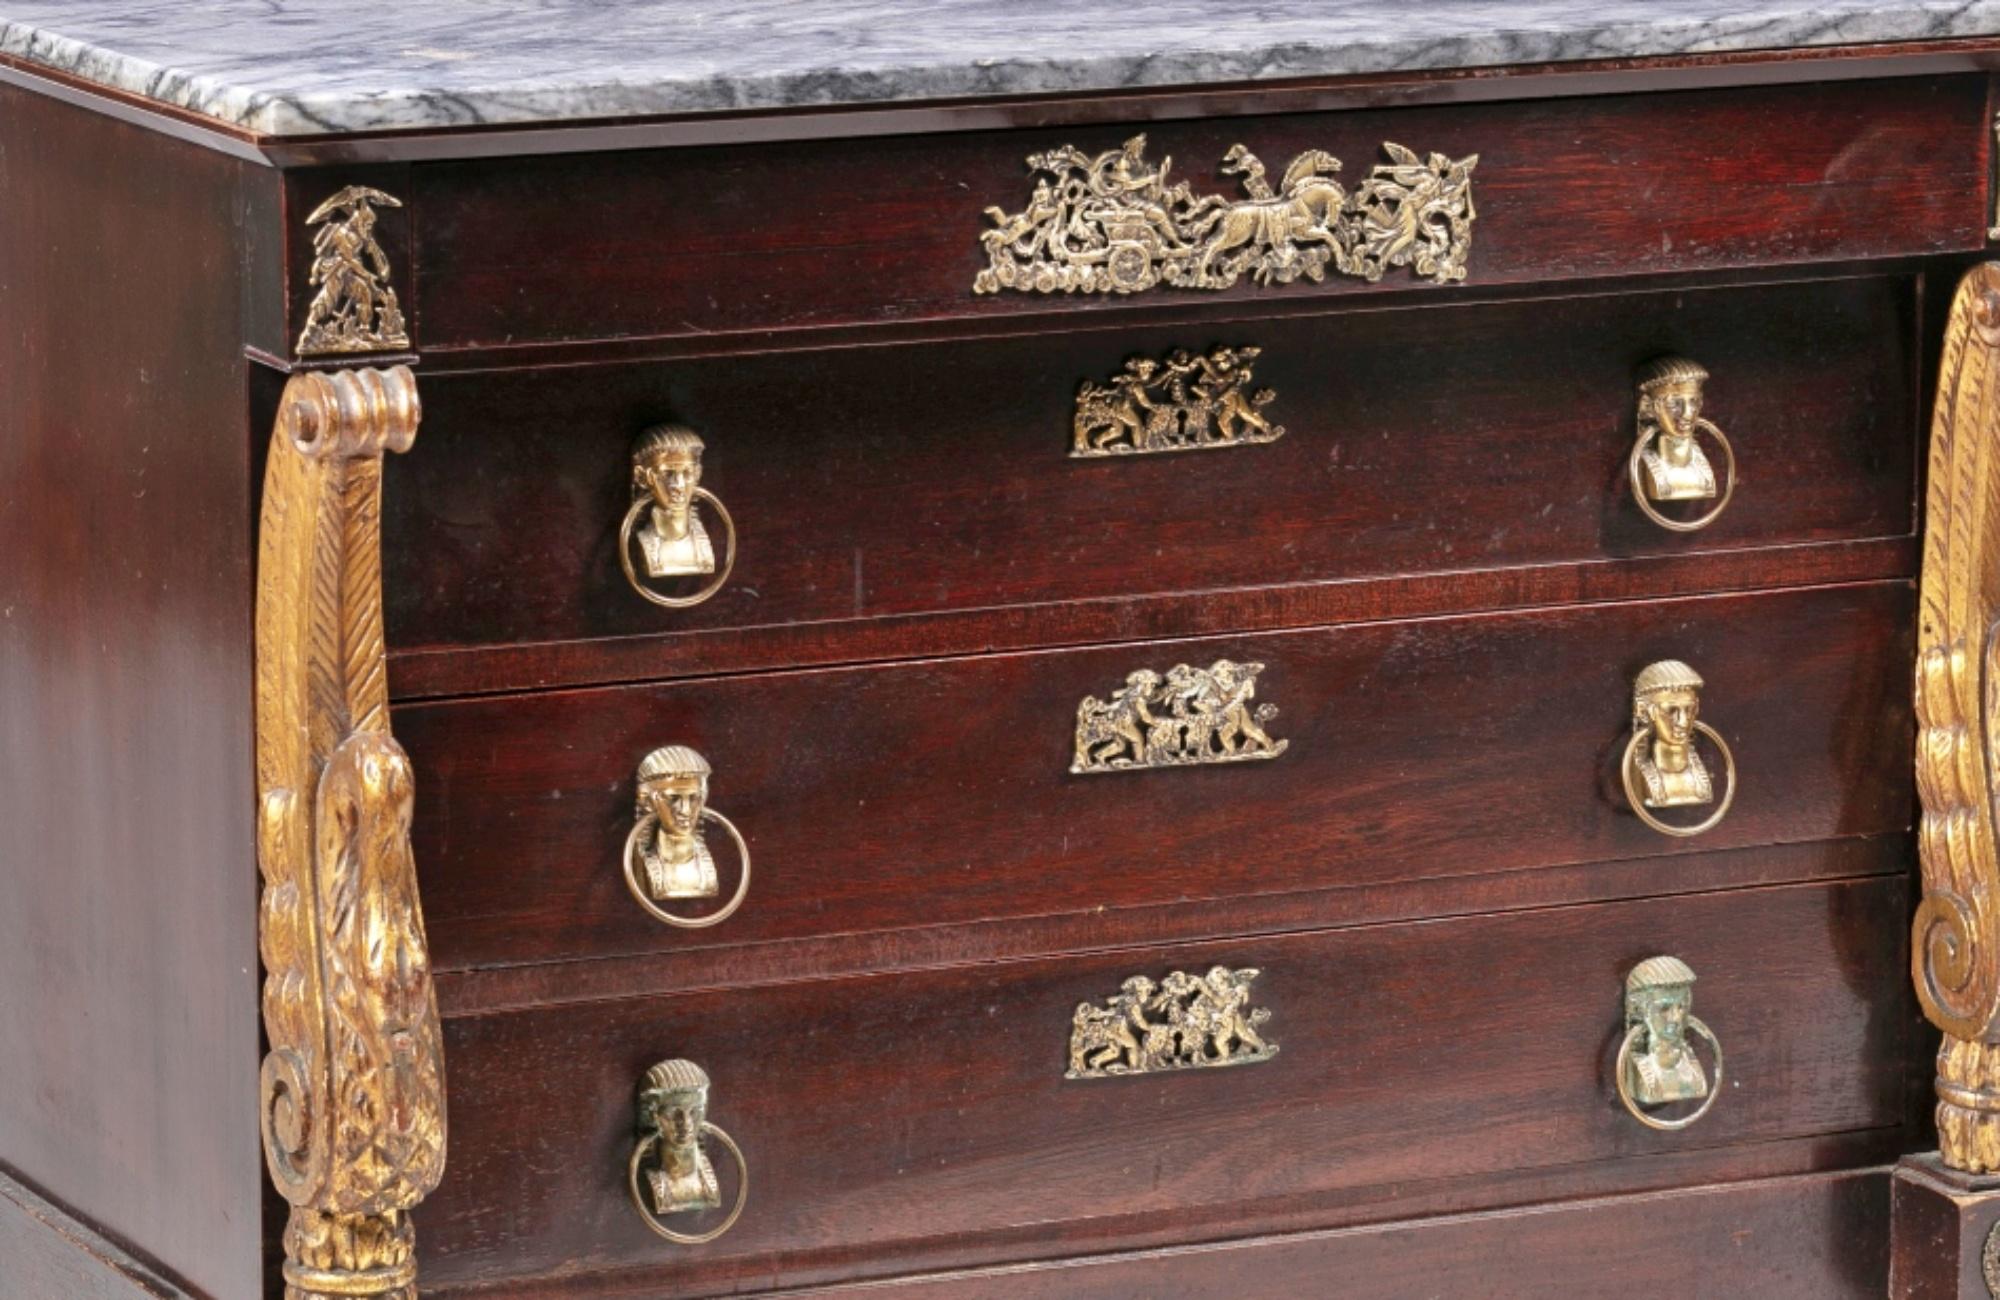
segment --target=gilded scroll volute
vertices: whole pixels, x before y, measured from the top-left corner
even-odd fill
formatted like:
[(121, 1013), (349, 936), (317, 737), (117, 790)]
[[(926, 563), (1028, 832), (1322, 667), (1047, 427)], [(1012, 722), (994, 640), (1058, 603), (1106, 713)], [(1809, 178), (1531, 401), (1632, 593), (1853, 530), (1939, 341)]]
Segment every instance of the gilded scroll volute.
[(2000, 265), (1988, 264), (1972, 269), (1958, 287), (1944, 340), (1932, 433), (1914, 698), (1918, 729), (1915, 771), (1923, 809), (1918, 836), (1925, 894), (1913, 922), (1912, 972), (1925, 1014), (1945, 1032), (1937, 1083), (1940, 1152), (1948, 1166), (1977, 1173), (2000, 1170), (2000, 916), (2000, 863), (1995, 854), (1993, 756), (2000, 741), (2000, 644), (1993, 629), (2000, 612), (2000, 408), (1994, 399), (2000, 379)]
[(398, 369), (295, 376), (285, 390), (267, 464), (261, 528), (257, 620), (257, 757), (261, 872), (260, 949), (266, 971), (263, 1008), (270, 1049), (262, 1070), (265, 1150), (273, 1182), (294, 1208), (286, 1233), (288, 1296), (414, 1296), (415, 1259), (407, 1212), (437, 1184), (446, 1149), (442, 1043), (409, 835), (414, 783), (408, 758), (389, 732), (379, 580), (381, 456), (410, 447), (420, 413), (412, 374)]

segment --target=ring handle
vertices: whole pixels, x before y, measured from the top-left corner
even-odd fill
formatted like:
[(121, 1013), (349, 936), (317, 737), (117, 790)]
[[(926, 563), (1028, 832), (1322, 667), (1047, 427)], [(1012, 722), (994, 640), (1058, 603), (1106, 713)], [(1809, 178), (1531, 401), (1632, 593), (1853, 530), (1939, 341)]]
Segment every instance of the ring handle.
[(1714, 1054), (1713, 1071), (1708, 1092), (1696, 1109), (1688, 1115), (1672, 1120), (1661, 1119), (1644, 1111), (1632, 1095), (1628, 1078), (1628, 1069), (1637, 1036), (1645, 1030), (1644, 1024), (1632, 1024), (1622, 1042), (1614, 1068), (1616, 1086), (1619, 1098), (1630, 1114), (1642, 1124), (1655, 1130), (1670, 1131), (1685, 1129), (1699, 1120), (1710, 1110), (1720, 1093), (1724, 1076), (1723, 1054), (1719, 1039), (1699, 1018), (1689, 1013), (1685, 1021), (1687, 1026), (1709, 1041)]
[(646, 1205), (640, 1183), (641, 1168), (645, 1158), (662, 1140), (658, 1133), (649, 1134), (636, 1145), (628, 1163), (628, 1187), (633, 1204), (648, 1227), (660, 1237), (680, 1245), (701, 1245), (715, 1240), (728, 1231), (738, 1220), (747, 1202), (748, 1184), (747, 1162), (739, 1147), (725, 1131), (711, 1122), (704, 1121), (701, 1126), (701, 1135), (713, 1137), (729, 1151), (738, 1168), (738, 1191), (733, 1205), (721, 1224), (704, 1233), (682, 1233), (666, 1226), (661, 1217)]
[(705, 602), (720, 590), (732, 572), (737, 550), (737, 537), (732, 518), (720, 499), (706, 488), (695, 487), (692, 494), (695, 499), (707, 501), (721, 520), (725, 535), (724, 558), (715, 575), (699, 591), (687, 596), (671, 596), (652, 589), (641, 580), (632, 556), (634, 530), (652, 502), (650, 496), (636, 496), (622, 521), (619, 533), (619, 546), (621, 565), (630, 585), (642, 597), (652, 603), (667, 608), (686, 608)]
[(1663, 514), (1653, 505), (1644, 485), (1642, 466), (1645, 452), (1658, 436), (1657, 429), (1643, 433), (1635, 442), (1628, 461), (1628, 475), (1632, 486), (1634, 499), (1645, 516), (1663, 529), (1684, 533), (1698, 531), (1715, 521), (1729, 504), (1736, 484), (1736, 463), (1731, 444), (1719, 427), (1705, 417), (1694, 420), (1695, 428), (1707, 432), (1718, 444), (1724, 453), (1725, 471), (1721, 495), (1716, 505), (1706, 513), (1692, 520), (1677, 520)]
[(1698, 733), (1709, 739), (1722, 756), (1724, 764), (1724, 792), (1714, 811), (1700, 823), (1690, 826), (1675, 826), (1660, 819), (1648, 810), (1637, 780), (1636, 761), (1640, 745), (1652, 735), (1651, 731), (1643, 728), (1635, 729), (1626, 748), (1621, 766), (1622, 783), (1631, 808), (1644, 824), (1662, 834), (1678, 838), (1688, 838), (1700, 835), (1714, 828), (1729, 811), (1736, 789), (1736, 769), (1732, 753), (1723, 737), (1708, 723), (1697, 721), (1693, 724)]
[(720, 924), (737, 911), (746, 897), (751, 878), (751, 856), (743, 836), (728, 818), (712, 808), (703, 807), (701, 817), (718, 822), (736, 845), (741, 865), (739, 883), (728, 903), (716, 912), (704, 917), (681, 916), (662, 908), (649, 897), (637, 877), (637, 852), (644, 835), (656, 820), (649, 814), (636, 820), (626, 840), (623, 855), (624, 877), (630, 892), (643, 908), (658, 920), (680, 928), (701, 929)]

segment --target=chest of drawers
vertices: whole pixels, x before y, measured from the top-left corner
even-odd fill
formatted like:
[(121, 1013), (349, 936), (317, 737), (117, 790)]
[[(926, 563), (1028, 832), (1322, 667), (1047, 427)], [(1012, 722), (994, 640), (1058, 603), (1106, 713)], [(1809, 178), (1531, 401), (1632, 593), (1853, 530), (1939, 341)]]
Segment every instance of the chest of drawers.
[(1444, 4), (1396, 29), (1347, 4), (1242, 29), (1159, 4), (1108, 22), (1041, 5), (1015, 47), (970, 9), (834, 15), (749, 2), (722, 16), (646, 4), (453, 16), (0, 3), (0, 471), (0, 1296), (1102, 1296), (1987, 1295), (2000, 1209), (2000, 912), (1988, 703), (2000, 492), (2000, 271), (1987, 264), (2000, 16), (1892, 5), (1827, 25), (1759, 4), (1564, 18)]

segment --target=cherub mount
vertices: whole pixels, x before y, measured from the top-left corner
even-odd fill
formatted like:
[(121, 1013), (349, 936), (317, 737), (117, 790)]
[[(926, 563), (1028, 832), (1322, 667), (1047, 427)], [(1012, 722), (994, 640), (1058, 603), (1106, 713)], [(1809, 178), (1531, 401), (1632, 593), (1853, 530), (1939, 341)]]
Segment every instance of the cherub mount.
[(995, 225), (980, 236), (990, 263), (974, 280), (974, 291), (1138, 293), (1160, 285), (1220, 291), (1249, 275), (1259, 284), (1322, 281), (1329, 270), (1374, 282), (1397, 266), (1442, 284), (1464, 280), (1476, 212), (1470, 183), (1478, 155), (1455, 160), (1435, 152), (1424, 158), (1396, 143), (1382, 145), (1391, 162), (1376, 165), (1351, 193), (1334, 178), (1341, 161), (1322, 150), (1309, 150), (1294, 157), (1274, 191), (1261, 161), (1240, 143), (1228, 150), (1220, 170), (1239, 177), (1245, 198), (1193, 194), (1186, 180), (1169, 185), (1170, 157), (1155, 169), (1143, 158), (1147, 137), (1140, 135), (1092, 159), (1070, 145), (1026, 159), (1037, 179), (1026, 209), (1012, 215), (995, 206), (985, 210)]

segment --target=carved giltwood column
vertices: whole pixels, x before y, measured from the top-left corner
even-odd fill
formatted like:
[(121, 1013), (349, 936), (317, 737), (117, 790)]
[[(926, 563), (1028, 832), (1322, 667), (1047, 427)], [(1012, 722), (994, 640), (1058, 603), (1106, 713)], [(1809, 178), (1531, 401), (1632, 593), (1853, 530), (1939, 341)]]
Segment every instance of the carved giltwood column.
[(1915, 680), (1916, 780), (1923, 807), (1918, 836), (1924, 890), (1911, 939), (1913, 976), (1925, 1014), (1945, 1035), (1936, 1063), (1938, 1154), (1905, 1158), (1894, 1182), (1891, 1294), (1900, 1297), (1988, 1297), (2000, 1293), (2000, 1157), (2000, 857), (1996, 857), (1996, 755), (2000, 755), (2000, 437), (2000, 263), (1974, 267), (1958, 285), (1943, 342), (1931, 441)]
[(435, 1187), (443, 1171), (446, 1140), (441, 1034), (409, 837), (413, 784), (409, 761), (389, 731), (380, 588), (380, 491), (383, 454), (410, 448), (420, 416), (414, 375), (400, 368), (295, 375), (284, 392), (269, 452), (262, 507), (256, 615), (256, 725), (264, 1017), (270, 1048), (262, 1067), (263, 1140), (270, 1176), (292, 1207), (285, 1235), (287, 1300), (371, 1296), (415, 1300), (415, 1256), (408, 1212)]
[(1996, 859), (1994, 757), (2000, 737), (2000, 656), (1993, 625), (2000, 612), (2000, 366), (2000, 264), (1986, 264), (1965, 276), (1954, 302), (1944, 344), (1930, 451), (1927, 521), (1921, 585), (1915, 705), (1919, 729), (1915, 770), (1922, 803), (1920, 846), (1924, 891), (1913, 934), (1913, 972), (1924, 1011), (1946, 1035), (1938, 1060), (1938, 1119), (1941, 1156), (1948, 1167), (1979, 1175), (2000, 1170), (2000, 899), (2000, 859)]

